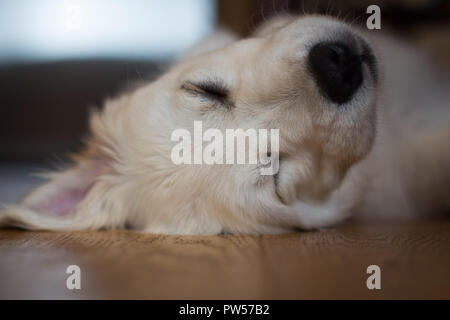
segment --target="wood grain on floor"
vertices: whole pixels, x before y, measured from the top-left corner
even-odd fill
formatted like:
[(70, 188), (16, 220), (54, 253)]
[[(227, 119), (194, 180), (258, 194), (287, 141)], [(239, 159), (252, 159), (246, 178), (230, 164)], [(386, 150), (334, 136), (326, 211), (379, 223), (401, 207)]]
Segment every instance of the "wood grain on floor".
[[(141, 234), (129, 231), (110, 231), (63, 233), (41, 232), (26, 232), (18, 230), (0, 230), (0, 298), (36, 298), (40, 299), (55, 298), (138, 298), (161, 299), (277, 299), (332, 298), (380, 299), (441, 298), (450, 299), (450, 221), (412, 221), (404, 222), (348, 223), (335, 228), (321, 231), (264, 236), (169, 236)], [(81, 267), (82, 290), (67, 290), (66, 285), (66, 267), (74, 264)], [(368, 290), (366, 286), (366, 267), (373, 264), (379, 265), (381, 269), (381, 290)]]

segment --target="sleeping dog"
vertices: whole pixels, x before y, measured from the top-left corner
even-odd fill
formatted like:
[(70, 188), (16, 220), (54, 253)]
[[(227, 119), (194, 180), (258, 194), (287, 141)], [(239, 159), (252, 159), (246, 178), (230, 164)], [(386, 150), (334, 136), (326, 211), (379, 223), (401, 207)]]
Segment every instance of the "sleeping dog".
[[(450, 207), (450, 82), (407, 45), (356, 29), (331, 17), (305, 16), (300, 18), (278, 17), (266, 23), (247, 39), (239, 39), (226, 32), (219, 33), (212, 40), (200, 45), (159, 78), (105, 103), (102, 111), (93, 113), (90, 119), (90, 137), (85, 150), (74, 158), (74, 164), (65, 170), (49, 174), (47, 182), (30, 193), (17, 205), (5, 207), (0, 214), (0, 227), (14, 226), (27, 229), (70, 230), (120, 228), (127, 227), (145, 232), (169, 234), (208, 234), (231, 233), (261, 234), (327, 227), (335, 224), (354, 214), (365, 217), (414, 217), (448, 211)], [(171, 133), (180, 128), (193, 132), (195, 121), (201, 121), (204, 129), (279, 129), (278, 168), (274, 175), (261, 175), (261, 164), (175, 164), (171, 156), (174, 143)]]

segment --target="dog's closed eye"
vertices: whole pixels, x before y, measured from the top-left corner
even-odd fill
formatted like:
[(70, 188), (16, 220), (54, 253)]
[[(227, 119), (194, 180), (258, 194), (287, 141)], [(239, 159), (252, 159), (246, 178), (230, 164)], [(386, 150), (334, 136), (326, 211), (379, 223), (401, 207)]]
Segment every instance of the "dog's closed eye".
[(188, 81), (184, 82), (180, 88), (194, 95), (197, 95), (212, 101), (217, 102), (229, 108), (233, 105), (230, 103), (229, 96), (229, 91), (227, 87), (220, 81), (213, 81), (210, 80), (201, 82), (196, 82)]

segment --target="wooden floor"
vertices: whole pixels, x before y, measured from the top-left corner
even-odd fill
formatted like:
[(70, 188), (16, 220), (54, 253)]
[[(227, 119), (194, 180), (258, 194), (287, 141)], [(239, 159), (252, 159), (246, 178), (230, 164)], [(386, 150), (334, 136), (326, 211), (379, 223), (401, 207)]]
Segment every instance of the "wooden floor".
[[(441, 298), (450, 299), (450, 221), (348, 223), (333, 229), (313, 232), (303, 232), (274, 236), (176, 236), (144, 235), (129, 231), (110, 231), (69, 233), (27, 232), (16, 230), (0, 230), (0, 298), (67, 298), (71, 299), (88, 298), (209, 299), (275, 299), (346, 298), (392, 299)], [(368, 290), (366, 286), (366, 267), (374, 264), (381, 267), (381, 290)], [(81, 290), (67, 290), (66, 285), (66, 267), (74, 264), (81, 268)]]

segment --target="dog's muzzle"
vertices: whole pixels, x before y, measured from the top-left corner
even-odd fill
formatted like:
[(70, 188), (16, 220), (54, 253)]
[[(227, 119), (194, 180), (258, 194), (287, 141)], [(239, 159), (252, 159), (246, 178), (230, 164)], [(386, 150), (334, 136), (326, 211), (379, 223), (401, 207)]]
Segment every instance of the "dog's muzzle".
[(343, 104), (351, 100), (355, 93), (361, 86), (363, 82), (363, 63), (367, 64), (376, 81), (376, 72), (375, 59), (370, 48), (364, 41), (360, 40), (362, 49), (358, 49), (356, 44), (349, 44), (343, 41), (329, 42), (320, 42), (314, 45), (311, 49), (308, 56), (308, 66), (322, 94), (336, 104)]

